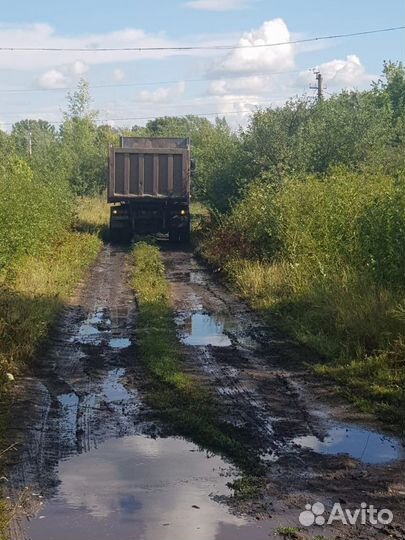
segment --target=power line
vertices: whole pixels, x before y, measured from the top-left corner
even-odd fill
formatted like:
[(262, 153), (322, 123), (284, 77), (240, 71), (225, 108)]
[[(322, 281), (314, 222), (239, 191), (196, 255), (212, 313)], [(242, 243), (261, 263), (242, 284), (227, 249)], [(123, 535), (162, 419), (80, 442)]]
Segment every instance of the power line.
[(395, 31), (404, 30), (405, 26), (391, 27), (357, 32), (336, 34), (274, 43), (264, 44), (240, 45), (218, 45), (196, 46), (148, 47), (119, 47), (115, 48), (111, 47), (77, 47), (79, 48), (72, 47), (68, 48), (56, 47), (18, 47), (6, 46), (0, 47), (0, 51), (15, 52), (115, 52), (142, 52), (175, 51), (212, 50), (232, 50), (241, 49), (264, 48), (305, 43), (326, 40), (330, 40), (349, 37), (362, 36)]
[[(252, 106), (255, 106), (256, 104), (269, 103), (280, 99), (285, 99), (285, 95), (283, 96), (272, 96), (272, 99), (247, 99), (250, 97), (248, 95), (246, 99), (239, 98), (226, 100), (225, 105), (230, 104), (239, 103), (244, 101), (247, 103), (251, 102)], [(172, 104), (168, 103), (163, 103), (143, 102), (144, 105), (150, 105), (154, 107), (165, 107), (171, 109), (180, 109), (198, 105), (199, 104), (195, 102), (200, 98), (195, 98), (195, 101), (184, 101), (180, 104), (176, 103)], [(0, 117), (3, 117), (5, 115), (34, 115), (36, 116), (46, 114), (46, 111), (36, 111), (38, 112), (30, 111), (9, 111), (5, 112), (0, 112)], [(219, 105), (218, 101), (208, 102), (210, 101), (202, 103), (205, 105)], [(220, 97), (226, 97), (225, 95)]]
[[(230, 115), (235, 114), (242, 114), (255, 112), (250, 109), (234, 111), (217, 112), (201, 113), (189, 113), (181, 115), (181, 117), (190, 116), (188, 115), (200, 117), (211, 116), (216, 116), (221, 117)], [(127, 121), (152, 120), (160, 117), (154, 114), (154, 116), (135, 117), (131, 117), (111, 118), (97, 120), (100, 125), (101, 124), (110, 122)], [(63, 118), (59, 120), (45, 121), (53, 125), (61, 124), (63, 122)], [(12, 126), (16, 122), (9, 122), (7, 123), (0, 123), (4, 126)], [(172, 117), (174, 116), (166, 115), (165, 116)]]
[[(160, 81), (143, 81), (134, 83), (89, 85), (89, 90), (97, 89), (112, 88), (137, 87), (170, 84), (177, 84), (181, 82), (187, 83), (206, 82), (212, 82), (214, 79), (203, 78), (205, 79), (184, 79)], [(0, 93), (16, 93), (47, 92), (54, 92), (75, 90), (77, 87), (69, 87), (64, 87), (55, 88), (19, 89), (0, 89)], [(314, 66), (310, 68), (304, 68), (295, 70), (279, 71), (271, 71), (261, 70), (259, 74), (266, 74), (266, 76), (275, 76), (289, 74), (300, 73), (308, 71), (312, 71), (316, 69)], [(219, 78), (227, 78), (232, 79), (235, 77), (224, 74)], [(244, 76), (251, 76), (251, 73), (247, 72)]]

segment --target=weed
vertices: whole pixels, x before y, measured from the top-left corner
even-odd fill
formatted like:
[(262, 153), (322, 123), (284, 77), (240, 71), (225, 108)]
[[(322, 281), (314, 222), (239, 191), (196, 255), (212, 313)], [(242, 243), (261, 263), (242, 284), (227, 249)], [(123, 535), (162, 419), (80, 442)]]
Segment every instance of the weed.
[(77, 201), (74, 223), (74, 229), (78, 231), (96, 234), (104, 238), (107, 235), (110, 207), (107, 203), (105, 194), (103, 194), (98, 197), (80, 197)]
[(67, 233), (60, 245), (55, 246), (53, 254), (35, 257), (27, 256), (21, 258), (13, 264), (9, 271), (7, 280), (0, 289), (0, 334), (1, 338), (0, 355), (0, 367), (2, 380), (6, 371), (15, 372), (22, 368), (27, 361), (31, 359), (40, 341), (47, 335), (49, 327), (61, 307), (82, 275), (84, 270), (95, 257), (100, 247), (100, 242), (94, 235), (74, 233)]
[(299, 529), (292, 527), (278, 527), (277, 529), (277, 533), (284, 538), (288, 540), (296, 540), (300, 538), (299, 535)]
[(240, 501), (251, 500), (249, 499), (257, 498), (264, 489), (266, 485), (265, 478), (250, 475), (246, 475), (234, 481), (227, 484), (234, 492), (233, 497)]

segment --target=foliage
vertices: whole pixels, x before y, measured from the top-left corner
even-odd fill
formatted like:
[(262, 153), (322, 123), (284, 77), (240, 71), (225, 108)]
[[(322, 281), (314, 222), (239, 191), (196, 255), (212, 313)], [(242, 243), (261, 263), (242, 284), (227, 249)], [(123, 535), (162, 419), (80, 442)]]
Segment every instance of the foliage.
[(49, 248), (54, 238), (63, 234), (70, 222), (72, 206), (72, 198), (65, 184), (51, 183), (42, 182), (35, 178), (32, 170), (26, 162), (19, 158), (5, 156), (0, 165), (0, 269), (6, 269), (12, 260), (27, 254), (36, 255)]
[[(202, 238), (202, 252), (211, 263), (224, 270), (242, 295), (255, 307), (290, 331), (301, 341), (322, 354), (325, 359), (316, 369), (317, 373), (332, 377), (339, 382), (343, 391), (364, 410), (375, 412), (397, 428), (403, 429), (403, 411), (405, 406), (403, 357), (405, 296), (404, 270), (405, 266), (405, 70), (401, 64), (386, 63), (383, 76), (368, 92), (345, 92), (316, 104), (303, 100), (291, 102), (278, 109), (259, 111), (252, 116), (249, 126), (241, 135), (238, 142), (241, 165), (236, 172), (234, 182), (245, 186), (228, 214), (221, 216)], [(244, 160), (251, 165), (251, 170), (242, 164)]]
[(95, 235), (72, 233), (65, 233), (63, 241), (53, 247), (52, 253), (36, 255), (27, 255), (19, 259), (10, 270), (7, 280), (0, 289), (0, 380), (4, 382), (4, 375), (6, 371), (15, 372), (23, 368), (24, 364), (31, 360), (40, 342), (47, 334), (50, 325), (74, 286), (82, 276), (84, 270), (96, 255), (100, 247), (100, 241)]
[[(108, 219), (107, 204), (98, 200), (84, 199), (76, 203), (72, 187), (76, 187), (71, 176), (75, 167), (88, 174), (87, 185), (83, 185), (83, 191), (93, 192), (95, 172), (105, 168), (105, 150), (110, 132), (94, 126), (91, 114), (87, 112), (88, 100), (85, 83), (81, 83), (77, 92), (69, 98), (69, 112), (60, 133), (45, 121), (24, 120), (15, 124), (10, 135), (0, 132), (0, 339), (0, 379), (6, 369), (17, 370), (33, 355), (38, 343), (44, 336), (57, 311), (70, 292), (86, 266), (94, 257), (100, 246), (100, 241), (94, 233), (100, 234)], [(88, 138), (88, 133), (94, 134), (94, 152), (83, 157), (79, 144)], [(27, 151), (30, 138), (32, 154)]]
[(31, 141), (31, 150), (33, 155), (45, 152), (56, 139), (56, 132), (55, 127), (46, 121), (42, 120), (33, 120), (32, 119), (19, 121), (13, 125), (11, 135), (15, 145), (16, 150), (20, 156), (27, 156), (29, 152), (29, 146)]
[(384, 174), (389, 174), (396, 179), (405, 177), (405, 70), (401, 64), (385, 63), (383, 77), (368, 91), (344, 91), (327, 99), (317, 102), (307, 97), (294, 98), (279, 108), (258, 109), (250, 118), (247, 127), (237, 135), (224, 129), (207, 131), (201, 152), (202, 164), (202, 174), (197, 177), (198, 193), (210, 206), (222, 211), (229, 210), (234, 200), (243, 196), (243, 188), (249, 186), (252, 181), (261, 178), (267, 185), (278, 186), (288, 177), (304, 177), (309, 174), (324, 175), (333, 167), (342, 166), (357, 171), (378, 171)]

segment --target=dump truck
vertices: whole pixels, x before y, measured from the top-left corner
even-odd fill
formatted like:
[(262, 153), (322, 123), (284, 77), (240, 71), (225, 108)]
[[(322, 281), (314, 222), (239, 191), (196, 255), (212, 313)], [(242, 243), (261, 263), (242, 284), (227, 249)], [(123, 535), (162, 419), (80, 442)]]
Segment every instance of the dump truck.
[(110, 211), (110, 236), (112, 241), (129, 241), (134, 234), (151, 234), (160, 233), (167, 234), (172, 242), (188, 242), (190, 235), (190, 214), (189, 210), (190, 194), (190, 179), (194, 165), (190, 156), (190, 140), (183, 138), (160, 138), (128, 137), (122, 136), (119, 147), (110, 147), (109, 160), (109, 171), (107, 195), (108, 201), (112, 205)]

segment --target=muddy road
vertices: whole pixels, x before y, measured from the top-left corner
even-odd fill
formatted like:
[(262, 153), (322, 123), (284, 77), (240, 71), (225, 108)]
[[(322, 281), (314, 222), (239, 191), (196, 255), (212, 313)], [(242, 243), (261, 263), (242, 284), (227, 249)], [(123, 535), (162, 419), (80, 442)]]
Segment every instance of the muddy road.
[[(219, 456), (211, 455), (161, 426), (143, 398), (145, 376), (136, 346), (136, 303), (129, 285), (128, 250), (106, 245), (70, 303), (66, 307), (38, 359), (34, 376), (19, 379), (14, 386), (8, 442), (17, 443), (16, 450), (5, 455), (3, 488), (15, 510), (10, 539), (44, 540), (176, 540), (180, 538), (208, 540), (262, 540), (280, 536), (283, 527), (299, 528), (304, 538), (405, 538), (405, 504), (404, 451), (401, 441), (382, 432), (382, 427), (370, 418), (355, 413), (351, 407), (333, 397), (333, 387), (313, 380), (302, 368), (302, 360), (311, 361), (311, 354), (264, 324), (189, 252), (161, 242), (161, 250), (172, 294), (179, 340), (184, 354), (184, 370), (213, 391), (221, 402), (225, 422), (246, 427), (253, 434), (251, 448), (259, 451), (266, 466), (266, 482), (251, 500), (232, 501), (227, 483), (240, 477), (240, 471)], [(307, 527), (299, 522), (299, 514), (316, 501), (326, 506), (325, 518), (335, 502), (349, 509), (360, 508), (361, 503), (391, 510), (395, 516), (391, 524), (342, 525), (338, 522)]]

